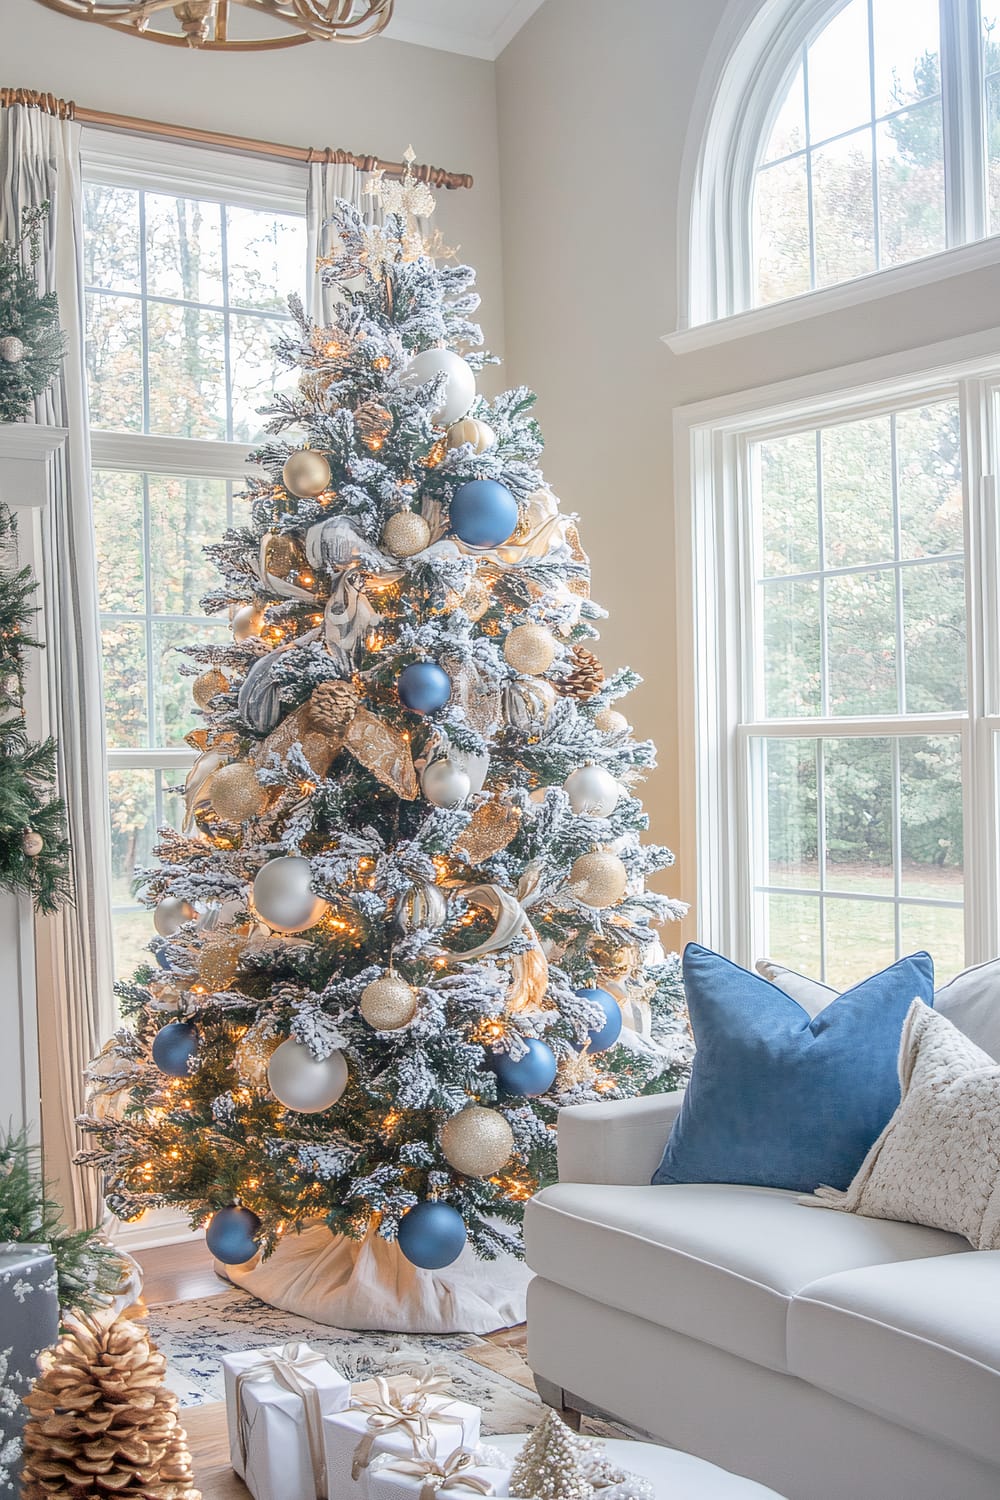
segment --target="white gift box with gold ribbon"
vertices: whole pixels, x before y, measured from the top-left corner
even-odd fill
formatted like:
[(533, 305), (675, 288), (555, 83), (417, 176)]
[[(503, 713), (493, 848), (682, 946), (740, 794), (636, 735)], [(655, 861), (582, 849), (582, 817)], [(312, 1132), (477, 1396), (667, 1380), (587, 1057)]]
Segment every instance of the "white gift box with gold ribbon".
[(459, 1448), (444, 1460), (431, 1446), (418, 1446), (418, 1451), (407, 1459), (381, 1454), (373, 1459), (369, 1473), (369, 1500), (478, 1500), (482, 1497), (506, 1497), (509, 1493), (510, 1468), (497, 1450), (474, 1450)]
[(475, 1448), (479, 1440), (481, 1412), (477, 1407), (450, 1398), (443, 1389), (447, 1378), (433, 1370), (414, 1379), (405, 1376), (399, 1383), (380, 1377), (355, 1387), (351, 1406), (322, 1420), (324, 1456), (331, 1500), (368, 1500), (371, 1461), (378, 1455), (385, 1454), (404, 1459), (413, 1457), (420, 1445), (433, 1444), (433, 1450), (444, 1461), (458, 1448)]
[(350, 1383), (321, 1352), (302, 1342), (231, 1354), (223, 1356), (231, 1462), (257, 1500), (322, 1500), (337, 1493), (327, 1486), (321, 1424), (325, 1416), (345, 1409), (350, 1398)]

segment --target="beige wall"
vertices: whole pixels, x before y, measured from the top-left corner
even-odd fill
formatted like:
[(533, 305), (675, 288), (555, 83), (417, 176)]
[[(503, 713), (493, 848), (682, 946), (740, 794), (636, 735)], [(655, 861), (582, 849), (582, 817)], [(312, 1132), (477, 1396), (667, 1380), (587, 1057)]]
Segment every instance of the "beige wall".
[[(753, 0), (548, 0), (500, 57), (497, 67), (508, 378), (532, 385), (540, 394), (538, 414), (547, 438), (546, 471), (567, 506), (580, 510), (584, 543), (593, 556), (595, 594), (612, 612), (603, 629), (602, 655), (610, 667), (629, 661), (646, 681), (630, 703), (637, 732), (657, 740), (661, 763), (645, 788), (654, 837), (675, 845), (679, 823), (677, 692), (687, 666), (676, 661), (673, 598), (675, 576), (672, 413), (677, 405), (925, 344), (998, 323), (1000, 266), (781, 329), (676, 357), (659, 339), (678, 325), (676, 248), (686, 207), (678, 203), (685, 139), (693, 112), (719, 64), (718, 28), (726, 31), (762, 3)], [(690, 855), (665, 881), (672, 893), (690, 896), (695, 884)]]
[(498, 352), (502, 348), (503, 320), (494, 68), (489, 62), (380, 38), (362, 46), (313, 44), (288, 50), (239, 55), (204, 53), (144, 41), (49, 12), (34, 0), (2, 0), (0, 7), (0, 85), (30, 87), (77, 100), (81, 105), (303, 146), (336, 146), (398, 160), (410, 140), (421, 160), (474, 174), (474, 190), (440, 192), (438, 215), (442, 232), (479, 270), (483, 322), (488, 341)]

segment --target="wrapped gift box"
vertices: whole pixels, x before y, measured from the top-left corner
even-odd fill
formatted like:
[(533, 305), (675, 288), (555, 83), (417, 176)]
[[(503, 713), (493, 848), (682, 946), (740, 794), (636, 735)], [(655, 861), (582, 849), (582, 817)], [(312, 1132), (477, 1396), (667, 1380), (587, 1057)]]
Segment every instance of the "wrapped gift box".
[(510, 1466), (499, 1462), (503, 1457), (496, 1450), (477, 1453), (459, 1449), (442, 1463), (439, 1456), (402, 1460), (382, 1455), (375, 1458), (370, 1469), (368, 1494), (371, 1500), (476, 1500), (480, 1496), (506, 1497), (509, 1493)]
[(246, 1351), (223, 1356), (231, 1462), (257, 1500), (322, 1500), (337, 1493), (326, 1485), (322, 1441), (322, 1418), (345, 1408), (350, 1398), (350, 1384), (320, 1351), (305, 1343)]
[(21, 1435), (27, 1413), (22, 1401), (36, 1381), (38, 1353), (55, 1343), (58, 1334), (59, 1310), (55, 1261), (46, 1246), (8, 1242), (0, 1243), (0, 1498), (14, 1500), (20, 1491)]
[(369, 1500), (369, 1464), (379, 1453), (406, 1458), (413, 1454), (415, 1438), (433, 1442), (438, 1456), (448, 1458), (458, 1447), (474, 1448), (478, 1445), (481, 1413), (477, 1407), (439, 1395), (410, 1395), (402, 1398), (403, 1411), (377, 1401), (348, 1409), (323, 1419), (324, 1455), (330, 1495), (338, 1500)]

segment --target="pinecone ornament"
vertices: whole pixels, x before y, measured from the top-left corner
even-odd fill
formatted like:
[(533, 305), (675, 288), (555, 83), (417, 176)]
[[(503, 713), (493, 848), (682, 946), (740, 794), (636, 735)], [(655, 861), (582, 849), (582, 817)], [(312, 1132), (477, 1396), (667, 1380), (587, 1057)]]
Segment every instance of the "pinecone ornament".
[(202, 1500), (195, 1488), (186, 1438), (178, 1420), (176, 1395), (162, 1384), (167, 1362), (152, 1343), (146, 1329), (122, 1313), (117, 1319), (73, 1317), (57, 1347), (41, 1356), (39, 1379), (25, 1400), (30, 1412), (24, 1435), (21, 1500), (96, 1500), (109, 1495), (127, 1500)]
[(344, 733), (355, 717), (360, 699), (359, 692), (352, 682), (341, 680), (331, 680), (318, 685), (310, 697), (309, 716), (311, 724), (320, 731), (334, 735)]
[(567, 675), (558, 682), (559, 690), (563, 695), (573, 697), (582, 702), (594, 697), (605, 680), (605, 673), (602, 663), (596, 655), (578, 643), (572, 649), (573, 666)]

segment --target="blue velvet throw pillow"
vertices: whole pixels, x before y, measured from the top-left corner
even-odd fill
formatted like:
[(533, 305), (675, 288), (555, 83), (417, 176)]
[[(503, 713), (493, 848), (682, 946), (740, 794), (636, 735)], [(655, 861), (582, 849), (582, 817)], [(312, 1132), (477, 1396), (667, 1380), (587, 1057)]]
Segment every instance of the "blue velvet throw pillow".
[(692, 942), (684, 951), (683, 971), (688, 1009), (697, 1050), (684, 1100), (653, 1182), (657, 1184), (723, 1182), (813, 1192), (820, 1184), (845, 1190), (900, 1101), (897, 1061), (903, 1023), (914, 997), (934, 1005), (933, 961), (925, 952), (912, 955), (839, 995), (813, 1018), (775, 985)]

